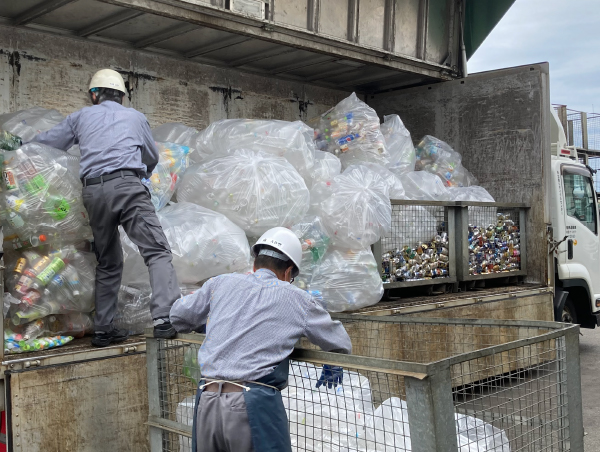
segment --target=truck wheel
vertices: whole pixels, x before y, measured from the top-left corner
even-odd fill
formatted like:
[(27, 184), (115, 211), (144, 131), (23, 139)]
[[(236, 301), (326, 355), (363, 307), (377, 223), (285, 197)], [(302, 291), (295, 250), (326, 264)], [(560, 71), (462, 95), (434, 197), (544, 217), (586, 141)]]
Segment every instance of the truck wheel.
[(573, 303), (568, 297), (567, 299), (562, 312), (561, 319), (562, 322), (565, 323), (577, 324), (577, 316), (575, 308)]

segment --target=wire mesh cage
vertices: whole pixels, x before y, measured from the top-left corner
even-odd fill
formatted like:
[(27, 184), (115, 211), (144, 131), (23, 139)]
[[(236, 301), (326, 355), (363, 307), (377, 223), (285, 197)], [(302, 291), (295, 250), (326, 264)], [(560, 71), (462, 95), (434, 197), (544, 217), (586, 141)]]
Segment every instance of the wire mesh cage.
[[(288, 419), (293, 451), (332, 451), (405, 452), (462, 451), (493, 452), (583, 451), (578, 327), (550, 322), (537, 322), (389, 317), (338, 315), (353, 341), (353, 356), (322, 352), (306, 340), (302, 340), (291, 355), (288, 387), (281, 392)], [(181, 335), (172, 340), (154, 339), (148, 333), (147, 342), (151, 451), (190, 452), (194, 397), (200, 376), (196, 355), (203, 340), (200, 334)], [(323, 364), (342, 366), (344, 370), (343, 382), (335, 388), (316, 387)]]
[(385, 289), (456, 282), (454, 264), (454, 210), (452, 203), (392, 200), (392, 215), (391, 230), (374, 248), (374, 252), (380, 264), (380, 271)]
[(465, 281), (526, 275), (526, 238), (525, 234), (526, 214), (526, 206), (521, 204), (473, 203), (463, 203), (457, 214), (457, 228), (460, 232), (457, 242), (458, 255), (457, 270), (458, 281)]

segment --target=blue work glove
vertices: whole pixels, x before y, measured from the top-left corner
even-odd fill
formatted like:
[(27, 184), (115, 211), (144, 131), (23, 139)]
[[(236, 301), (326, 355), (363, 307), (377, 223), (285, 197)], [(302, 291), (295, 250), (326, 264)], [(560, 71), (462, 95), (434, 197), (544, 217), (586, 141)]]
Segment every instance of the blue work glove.
[(343, 368), (335, 366), (327, 365), (323, 365), (323, 369), (320, 377), (316, 385), (316, 389), (325, 384), (328, 388), (335, 388), (339, 384), (341, 385), (343, 382)]

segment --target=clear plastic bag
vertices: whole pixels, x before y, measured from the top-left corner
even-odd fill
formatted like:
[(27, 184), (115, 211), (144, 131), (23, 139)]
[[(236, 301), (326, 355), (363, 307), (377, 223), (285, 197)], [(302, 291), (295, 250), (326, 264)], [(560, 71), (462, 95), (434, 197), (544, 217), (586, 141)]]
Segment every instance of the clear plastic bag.
[(208, 128), (201, 132), (198, 142), (201, 153), (214, 157), (222, 157), (233, 154), (238, 150), (246, 150), (265, 153), (284, 158), (307, 180), (309, 180), (314, 161), (314, 144), (311, 139), (313, 132), (308, 126), (300, 121), (291, 122), (276, 120), (228, 119), (211, 123)]
[(438, 175), (447, 187), (460, 187), (478, 184), (476, 178), (462, 166), (462, 156), (446, 143), (432, 136), (426, 135), (419, 143), (416, 148), (416, 161), (415, 170), (420, 171), (426, 171)]
[(494, 198), (492, 197), (486, 189), (480, 186), (471, 186), (467, 187), (451, 187), (448, 189), (449, 193), (449, 200), (454, 201), (488, 202), (495, 202)]
[(14, 325), (21, 325), (54, 314), (64, 314), (74, 312), (91, 312), (94, 308), (95, 257), (90, 253), (81, 251), (71, 246), (58, 249), (54, 249), (44, 252), (40, 249), (28, 249), (15, 254), (11, 253), (7, 255), (8, 266), (11, 270), (7, 278), (7, 287), (15, 298), (19, 300), (20, 304), (12, 304), (7, 315)]
[(384, 122), (381, 126), (381, 131), (385, 139), (387, 149), (390, 155), (388, 169), (397, 175), (415, 170), (416, 157), (415, 148), (412, 141), (410, 133), (406, 128), (398, 115), (388, 115), (384, 117)]
[(59, 151), (37, 143), (29, 143), (14, 151), (7, 151), (3, 153), (4, 166), (3, 171), (3, 190), (0, 196), (0, 218), (4, 226), (8, 227), (17, 238), (12, 244), (15, 249), (47, 243), (57, 245), (91, 239), (92, 235), (87, 214), (82, 202), (81, 183), (67, 168), (69, 159), (77, 159), (62, 152), (61, 158), (56, 158)]
[[(250, 249), (244, 231), (221, 214), (191, 203), (183, 202), (167, 206), (157, 214), (171, 248), (173, 263), (179, 282), (193, 284), (219, 274), (228, 273), (246, 269), (249, 265), (250, 257)], [(136, 247), (122, 231), (121, 237), (124, 253), (123, 285), (149, 284), (148, 271)]]
[(25, 142), (32, 140), (38, 134), (46, 131), (63, 121), (66, 118), (56, 110), (52, 109), (51, 110), (40, 107), (34, 107), (29, 109), (0, 115), (0, 128), (20, 137)]
[[(376, 173), (361, 165), (356, 165), (335, 177), (331, 185), (331, 195), (320, 202), (319, 209), (320, 215), (331, 238), (333, 245), (352, 249), (367, 248), (372, 244), (376, 242), (390, 230), (391, 224), (391, 208), (388, 185), (386, 181)], [(328, 187), (325, 183), (325, 187), (325, 193), (329, 191)]]
[(343, 384), (338, 385), (334, 390), (323, 386), (316, 388), (315, 386), (320, 376), (322, 368), (306, 363), (292, 363), (290, 366), (288, 387), (281, 392), (283, 403), (290, 421), (290, 432), (293, 450), (322, 452), (365, 451), (365, 424), (373, 412), (370, 383), (366, 377), (356, 372), (344, 370)]
[[(367, 428), (367, 435), (368, 439), (367, 450), (371, 451), (400, 452), (411, 452), (412, 444), (407, 405), (405, 401), (394, 397), (384, 401), (375, 411), (373, 415), (373, 421)], [(509, 441), (504, 430), (499, 429), (477, 418), (460, 414), (455, 414), (457, 429), (458, 452), (511, 452)], [(415, 443), (420, 438), (414, 438)]]
[(300, 240), (302, 247), (302, 259), (299, 276), (295, 278), (294, 284), (301, 289), (307, 289), (310, 279), (314, 270), (321, 261), (329, 246), (330, 239), (321, 220), (318, 216), (307, 216), (290, 228)]
[(244, 230), (248, 236), (257, 237), (269, 229), (276, 226), (290, 227), (301, 219), (309, 208), (309, 192), (304, 181), (292, 165), (284, 159), (260, 152), (236, 151), (233, 155), (213, 160), (201, 165), (194, 165), (187, 170), (177, 193), (177, 200), (191, 202), (221, 213)]
[(118, 294), (118, 307), (114, 322), (116, 328), (127, 330), (131, 335), (142, 334), (145, 328), (151, 327), (153, 323), (152, 316), (150, 310), (151, 289), (149, 285), (136, 287), (131, 286), (121, 285)]
[(149, 187), (151, 195), (151, 199), (157, 211), (161, 210), (170, 201), (178, 186), (185, 171), (189, 165), (188, 155), (190, 151), (189, 147), (167, 142), (156, 142), (159, 152), (159, 161), (157, 165), (149, 179), (143, 179), (142, 182)]
[[(405, 191), (400, 178), (388, 169), (376, 163), (362, 162), (359, 166), (363, 166), (376, 173), (381, 177), (388, 186), (389, 194), (389, 199), (405, 199)], [(343, 173), (349, 172), (358, 165), (350, 165)]]
[(390, 156), (386, 148), (385, 140), (381, 132), (379, 118), (375, 110), (359, 99), (353, 92), (352, 94), (320, 117), (311, 119), (308, 123), (315, 128), (315, 142), (317, 149), (330, 152), (338, 156), (342, 163), (343, 168), (355, 163), (366, 162), (375, 162), (384, 166), (388, 166)]
[(310, 178), (304, 178), (310, 191), (317, 183), (330, 180), (341, 173), (341, 162), (338, 157), (330, 153), (318, 150), (315, 150), (315, 158), (314, 165), (310, 172)]
[(450, 195), (447, 188), (443, 183), (439, 176), (425, 171), (415, 171), (404, 173), (400, 178), (404, 189), (406, 199), (413, 200), (436, 201), (445, 201), (449, 200)]
[(152, 130), (152, 134), (155, 141), (161, 143), (172, 143), (187, 147), (189, 148), (189, 155), (191, 160), (196, 163), (200, 162), (208, 156), (205, 154), (201, 154), (198, 141), (200, 137), (200, 133), (194, 128), (186, 126), (181, 123), (166, 123), (156, 127)]
[(309, 286), (309, 291), (315, 291), (317, 295), (322, 297), (322, 304), (328, 311), (333, 312), (351, 311), (375, 304), (380, 301), (384, 290), (377, 263), (370, 249), (366, 249), (355, 251), (344, 250), (337, 248), (329, 248), (324, 257), (313, 273)]

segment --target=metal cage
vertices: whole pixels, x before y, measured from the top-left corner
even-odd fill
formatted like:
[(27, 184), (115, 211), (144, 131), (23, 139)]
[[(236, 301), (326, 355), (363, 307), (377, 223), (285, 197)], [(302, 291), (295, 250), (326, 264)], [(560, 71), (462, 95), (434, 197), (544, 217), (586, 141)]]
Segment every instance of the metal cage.
[(459, 202), (460, 206), (457, 211), (456, 239), (457, 259), (457, 277), (459, 281), (468, 281), (512, 277), (521, 277), (527, 274), (526, 260), (527, 256), (525, 228), (526, 224), (528, 207), (524, 204), (516, 203), (508, 204), (476, 202)]
[[(583, 434), (579, 356), (579, 327), (550, 322), (539, 322), (356, 316), (339, 315), (352, 339), (354, 355), (341, 355), (319, 351), (305, 340), (300, 341), (291, 356), (289, 387), (282, 391), (294, 451), (375, 451), (454, 452), (458, 451), (499, 452), (583, 451)], [(147, 334), (147, 350), (151, 452), (189, 452), (195, 389), (200, 376), (195, 357), (204, 337), (196, 334), (181, 335), (171, 340), (156, 339)], [(335, 389), (315, 388), (321, 365), (325, 363), (344, 367), (344, 383)]]
[(456, 282), (455, 225), (455, 202), (416, 201), (392, 200), (392, 219), (390, 232), (372, 247), (379, 266), (385, 289), (443, 284)]

